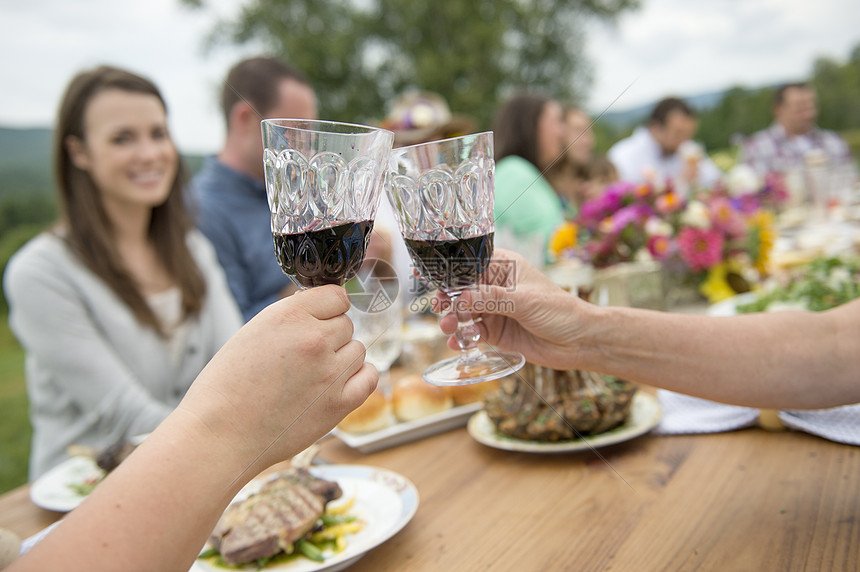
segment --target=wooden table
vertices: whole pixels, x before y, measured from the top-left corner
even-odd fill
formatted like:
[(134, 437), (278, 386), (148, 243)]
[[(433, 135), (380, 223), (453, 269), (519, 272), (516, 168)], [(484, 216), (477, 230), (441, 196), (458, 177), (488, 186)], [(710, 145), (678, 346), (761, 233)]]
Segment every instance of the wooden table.
[[(420, 491), (420, 506), (414, 518), (400, 533), (362, 558), (350, 571), (451, 571), (494, 570), (537, 571), (559, 570), (598, 571), (718, 570), (725, 571), (860, 570), (860, 448), (842, 445), (801, 433), (749, 429), (730, 433), (690, 436), (646, 436), (598, 451), (602, 459), (592, 452), (551, 455), (506, 452), (480, 445), (462, 428), (365, 456), (333, 438), (324, 443), (320, 456), (328, 462), (386, 467), (411, 479)], [(24, 486), (0, 497), (0, 525), (26, 537), (62, 516), (32, 506)]]

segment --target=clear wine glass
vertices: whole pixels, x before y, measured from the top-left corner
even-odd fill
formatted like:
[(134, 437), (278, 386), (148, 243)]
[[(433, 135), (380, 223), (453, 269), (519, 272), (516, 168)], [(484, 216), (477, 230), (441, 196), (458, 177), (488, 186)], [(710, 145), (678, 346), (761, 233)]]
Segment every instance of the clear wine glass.
[(464, 290), (475, 285), (489, 266), (493, 250), (494, 222), (494, 168), (492, 131), (399, 148), (392, 151), (386, 183), (386, 193), (395, 212), (402, 235), (419, 274), (450, 297), (459, 322), (455, 336), (461, 348), (460, 355), (433, 364), (422, 373), (425, 380), (438, 386), (464, 385), (493, 380), (510, 374), (521, 368), (526, 361), (520, 353), (495, 351), (484, 352), (479, 347), (480, 333), (470, 314), (458, 305), (459, 297)]
[[(399, 292), (399, 282), (396, 277), (380, 277), (366, 264), (359, 272), (355, 281), (358, 292), (351, 294), (352, 306), (348, 313), (354, 324), (354, 336), (366, 346), (366, 361), (370, 362), (380, 372), (378, 386), (385, 396), (391, 396), (390, 368), (400, 355), (403, 347), (403, 302)], [(390, 268), (385, 261), (377, 259), (368, 259), (368, 263)]]
[(342, 285), (356, 274), (362, 264), (379, 203), (380, 194), (394, 135), (391, 131), (366, 126), (326, 121), (286, 119), (264, 119), (262, 123), (265, 179), (268, 199), (271, 211), (271, 227), (276, 258), (283, 270), (300, 289), (327, 284)]

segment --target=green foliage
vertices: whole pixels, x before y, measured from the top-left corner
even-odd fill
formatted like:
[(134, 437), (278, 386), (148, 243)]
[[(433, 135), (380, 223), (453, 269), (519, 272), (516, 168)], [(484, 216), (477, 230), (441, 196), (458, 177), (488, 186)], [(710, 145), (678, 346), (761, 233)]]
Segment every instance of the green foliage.
[[(583, 25), (591, 18), (612, 19), (622, 11), (639, 7), (639, 0), (480, 0), (473, 2), (449, 0), (257, 0), (245, 5), (236, 22), (222, 22), (213, 33), (214, 41), (260, 42), (272, 53), (289, 61), (309, 75), (318, 94), (321, 116), (328, 119), (369, 122), (378, 121), (387, 101), (408, 88), (430, 89), (446, 97), (453, 110), (474, 116), (482, 126), (488, 126), (497, 103), (515, 89), (525, 88), (545, 92), (561, 100), (580, 100), (590, 80), (590, 69), (582, 57)], [(189, 6), (205, 6), (202, 0), (182, 0)]]
[(846, 142), (851, 150), (852, 154), (856, 158), (860, 158), (860, 128), (852, 129), (840, 131), (840, 134)]
[(0, 443), (4, 443), (0, 450), (0, 493), (10, 490), (26, 482), (31, 437), (32, 433), (28, 416), (28, 406), (24, 370), (24, 353), (9, 330), (4, 312), (0, 319), (0, 421)]
[(726, 91), (718, 105), (699, 114), (699, 126), (696, 137), (700, 141), (709, 149), (716, 149), (723, 148), (731, 144), (733, 136), (737, 134), (748, 135), (766, 127), (772, 122), (771, 104), (773, 96), (773, 88), (747, 89), (740, 87), (734, 87)]
[(825, 128), (841, 130), (848, 128), (860, 128), (860, 61), (853, 59), (844, 64), (840, 64), (832, 60), (823, 58), (816, 61), (813, 68), (813, 76), (811, 82), (816, 89), (819, 105), (819, 124)]

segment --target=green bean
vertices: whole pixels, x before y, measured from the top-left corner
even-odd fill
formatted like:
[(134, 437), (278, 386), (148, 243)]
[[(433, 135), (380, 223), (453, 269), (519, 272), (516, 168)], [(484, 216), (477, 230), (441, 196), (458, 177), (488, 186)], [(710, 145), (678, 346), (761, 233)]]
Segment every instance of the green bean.
[(295, 544), (301, 553), (306, 557), (314, 561), (319, 562), (324, 561), (324, 556), (320, 550), (310, 542), (304, 539), (299, 539)]
[(322, 522), (326, 526), (332, 526), (344, 523), (352, 522), (356, 520), (356, 516), (352, 515), (331, 515), (325, 514), (320, 517)]

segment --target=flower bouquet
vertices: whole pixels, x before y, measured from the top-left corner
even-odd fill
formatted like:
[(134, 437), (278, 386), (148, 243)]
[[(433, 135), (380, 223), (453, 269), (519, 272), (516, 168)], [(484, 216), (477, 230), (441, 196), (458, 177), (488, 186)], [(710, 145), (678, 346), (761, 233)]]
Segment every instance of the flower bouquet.
[(663, 188), (651, 183), (636, 184), (620, 182), (610, 185), (600, 197), (586, 202), (577, 218), (560, 229), (550, 242), (551, 253), (558, 259), (573, 257), (589, 262), (597, 269), (633, 261), (658, 261), (671, 280), (695, 285), (712, 303), (749, 290), (767, 274), (769, 257), (774, 243), (773, 214), (788, 198), (782, 179), (774, 174), (759, 180), (754, 172), (741, 165), (732, 170), (724, 183), (710, 189), (695, 189), (686, 197), (677, 192), (669, 181)]

